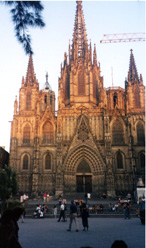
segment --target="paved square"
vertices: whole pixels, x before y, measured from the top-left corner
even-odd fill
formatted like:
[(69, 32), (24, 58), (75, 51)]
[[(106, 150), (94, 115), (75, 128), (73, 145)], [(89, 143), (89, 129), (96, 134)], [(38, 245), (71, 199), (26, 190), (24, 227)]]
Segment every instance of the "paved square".
[(78, 248), (82, 247), (89, 246), (93, 248), (110, 248), (114, 240), (124, 240), (128, 246), (128, 248), (145, 248), (145, 226), (141, 224), (139, 218), (135, 218), (128, 220), (123, 219), (125, 218), (89, 218), (89, 231), (82, 231), (82, 225), (81, 218), (78, 218), (79, 226), (79, 232), (75, 232), (75, 224), (73, 223), (71, 232), (66, 231), (68, 227), (69, 223), (69, 218), (67, 222), (57, 222), (57, 219), (45, 218), (47, 219), (26, 219), (24, 224), (19, 221), (19, 240), (23, 248)]

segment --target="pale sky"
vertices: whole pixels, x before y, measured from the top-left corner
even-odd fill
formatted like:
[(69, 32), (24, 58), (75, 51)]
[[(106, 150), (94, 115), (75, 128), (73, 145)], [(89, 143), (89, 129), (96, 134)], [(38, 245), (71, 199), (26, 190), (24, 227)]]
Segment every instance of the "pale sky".
[[(114, 86), (120, 86), (124, 88), (124, 81), (127, 76), (129, 68), (130, 49), (133, 49), (133, 52), (137, 68), (138, 74), (142, 73), (145, 85), (145, 42), (130, 42), (122, 43), (100, 44), (100, 40), (103, 39), (104, 34), (134, 33), (145, 32), (145, 1), (84, 1), (82, 3), (88, 41), (91, 39), (92, 51), (96, 43), (97, 58), (101, 66), (101, 74), (104, 78), (104, 87), (112, 86), (111, 68), (113, 68), (113, 82)], [(49, 75), (49, 82), (53, 90), (56, 94), (56, 101), (58, 96), (58, 77), (60, 77), (60, 65), (64, 58), (64, 52), (68, 52), (69, 40), (72, 40), (76, 8), (76, 1), (43, 1), (44, 8), (43, 15), (46, 26), (44, 29), (30, 29), (30, 33), (32, 38), (32, 44), (34, 52), (33, 59), (35, 73), (40, 85), (40, 89), (44, 88), (46, 71)], [(10, 141), (10, 123), (13, 119), (15, 95), (19, 96), (19, 90), (21, 86), (22, 76), (26, 76), (27, 67), (29, 58), (25, 54), (24, 50), (15, 38), (13, 25), (11, 21), (11, 16), (9, 12), (9, 7), (2, 4), (0, 4), (0, 76), (0, 146), (5, 146), (5, 148), (9, 153)]]

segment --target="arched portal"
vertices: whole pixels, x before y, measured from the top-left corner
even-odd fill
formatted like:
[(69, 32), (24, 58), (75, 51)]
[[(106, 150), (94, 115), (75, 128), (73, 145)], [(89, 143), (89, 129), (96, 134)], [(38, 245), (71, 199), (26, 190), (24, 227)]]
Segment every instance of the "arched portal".
[(77, 192), (92, 192), (92, 177), (91, 170), (89, 165), (86, 161), (86, 160), (83, 159), (78, 165), (77, 167), (76, 176), (76, 186)]
[(95, 151), (93, 147), (82, 145), (83, 146), (78, 146), (74, 149), (71, 150), (71, 151), (64, 162), (64, 191), (69, 192), (83, 192), (88, 191), (88, 193), (93, 192), (101, 191), (104, 190), (105, 192), (105, 165), (103, 160), (98, 151), (98, 150)]

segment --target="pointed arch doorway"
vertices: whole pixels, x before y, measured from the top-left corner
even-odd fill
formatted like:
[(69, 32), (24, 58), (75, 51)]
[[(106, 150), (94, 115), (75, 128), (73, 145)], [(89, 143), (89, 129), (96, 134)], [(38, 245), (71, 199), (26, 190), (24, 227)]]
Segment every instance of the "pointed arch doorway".
[(76, 186), (77, 192), (92, 192), (92, 175), (90, 167), (88, 163), (83, 159), (79, 164), (77, 168), (76, 179)]

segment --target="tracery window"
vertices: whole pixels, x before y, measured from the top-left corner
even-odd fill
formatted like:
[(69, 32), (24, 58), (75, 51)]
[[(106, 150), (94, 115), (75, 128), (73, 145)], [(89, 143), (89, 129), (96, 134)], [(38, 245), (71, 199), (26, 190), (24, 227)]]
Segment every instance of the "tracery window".
[(87, 162), (83, 159), (79, 165), (78, 165), (77, 169), (77, 173), (91, 173), (91, 171), (90, 167)]
[(45, 169), (51, 169), (51, 155), (48, 153), (45, 157)]
[(115, 145), (123, 145), (124, 143), (124, 131), (123, 126), (121, 122), (122, 121), (116, 120), (115, 120), (112, 127), (112, 144)]
[(138, 122), (137, 127), (137, 144), (139, 145), (143, 145), (144, 147), (145, 143), (145, 137), (143, 124), (140, 122)]
[(28, 155), (25, 155), (23, 158), (23, 170), (28, 170)]
[(54, 139), (54, 132), (52, 123), (48, 122), (46, 122), (43, 127), (43, 143), (46, 144), (52, 144)]
[(85, 81), (84, 74), (83, 70), (79, 72), (78, 77), (78, 95), (85, 95)]
[(30, 126), (27, 124), (26, 124), (23, 130), (23, 144), (29, 144), (30, 142)]
[(119, 151), (117, 154), (117, 168), (119, 169), (123, 169), (123, 158), (121, 153)]
[(82, 120), (82, 121), (79, 128), (78, 133), (78, 139), (81, 140), (83, 141), (81, 142), (83, 142), (89, 138), (88, 132), (89, 134), (89, 132), (86, 125), (84, 120)]
[(31, 110), (31, 94), (29, 93), (27, 93), (26, 98), (26, 110)]

